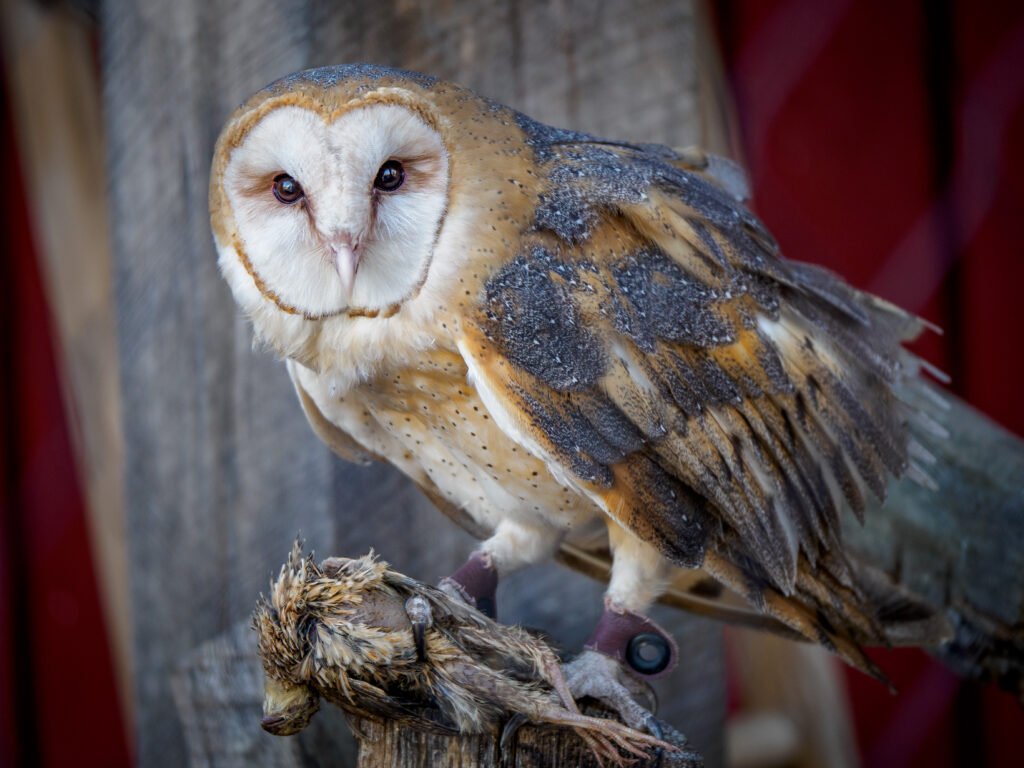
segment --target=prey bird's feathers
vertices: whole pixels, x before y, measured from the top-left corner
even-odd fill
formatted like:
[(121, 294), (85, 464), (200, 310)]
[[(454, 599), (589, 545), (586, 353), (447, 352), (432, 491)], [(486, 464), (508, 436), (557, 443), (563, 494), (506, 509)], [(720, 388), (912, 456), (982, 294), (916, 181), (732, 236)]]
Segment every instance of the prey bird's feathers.
[[(292, 735), (307, 726), (322, 697), (349, 712), (446, 733), (484, 733), (509, 721), (510, 716), (574, 729), (592, 750), (600, 763), (626, 764), (626, 756), (643, 757), (653, 748), (674, 748), (659, 739), (636, 732), (614, 721), (581, 715), (568, 696), (555, 653), (546, 642), (519, 627), (500, 625), (440, 590), (398, 573), (371, 554), (358, 558), (330, 558), (317, 564), (311, 556), (304, 556), (297, 541), (266, 598), (261, 596), (252, 618), (265, 675), (264, 728), (278, 735)], [(415, 640), (414, 622), (419, 623), (420, 641)]]

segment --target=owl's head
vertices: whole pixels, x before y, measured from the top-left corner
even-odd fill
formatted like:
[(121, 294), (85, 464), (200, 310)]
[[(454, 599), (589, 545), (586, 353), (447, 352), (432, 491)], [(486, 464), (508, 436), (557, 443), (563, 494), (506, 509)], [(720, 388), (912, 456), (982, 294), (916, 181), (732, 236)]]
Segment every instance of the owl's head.
[(376, 316), (393, 312), (418, 292), (427, 274), (449, 198), (449, 152), (445, 136), (445, 120), (430, 99), (431, 80), (414, 74), (363, 66), (304, 71), (271, 85), (240, 107), (222, 132), (216, 150), (211, 178), (211, 218), (222, 269), (240, 305), (252, 316), (269, 313), (290, 316), (292, 325), (339, 316)]

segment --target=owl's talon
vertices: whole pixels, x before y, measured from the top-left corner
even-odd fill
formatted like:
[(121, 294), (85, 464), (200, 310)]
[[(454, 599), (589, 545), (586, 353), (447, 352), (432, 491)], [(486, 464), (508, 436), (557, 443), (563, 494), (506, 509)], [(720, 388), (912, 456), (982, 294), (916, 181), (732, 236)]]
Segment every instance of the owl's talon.
[[(662, 741), (665, 741), (664, 730), (661, 726), (661, 722), (652, 714), (647, 717), (645, 724), (645, 728), (649, 734)], [(657, 747), (655, 753), (654, 768), (661, 768), (664, 756), (664, 749), (661, 747)]]
[(464, 604), (475, 608), (475, 601), (468, 593), (463, 586), (450, 577), (443, 577), (437, 584), (437, 588), (453, 599)]
[(635, 730), (659, 736), (650, 729), (653, 713), (637, 702), (635, 697), (644, 693), (642, 681), (630, 678), (619, 661), (598, 651), (584, 650), (581, 654), (563, 667), (569, 688), (576, 701), (583, 697), (594, 698), (615, 712), (624, 723)]
[(522, 713), (515, 713), (506, 723), (502, 731), (499, 743), (500, 748), (503, 752), (508, 746), (514, 736), (523, 725), (528, 722), (528, 718)]
[(645, 728), (653, 737), (660, 739), (664, 739), (664, 734), (660, 723), (654, 715), (650, 714), (645, 722)]

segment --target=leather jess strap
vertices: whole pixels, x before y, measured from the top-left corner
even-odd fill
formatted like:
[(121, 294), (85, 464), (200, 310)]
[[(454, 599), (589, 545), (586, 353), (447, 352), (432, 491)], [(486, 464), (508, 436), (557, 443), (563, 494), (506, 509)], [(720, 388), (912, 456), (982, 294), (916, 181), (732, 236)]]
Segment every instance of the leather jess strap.
[(618, 611), (607, 606), (583, 648), (597, 651), (623, 662), (635, 673), (641, 677), (655, 679), (668, 675), (678, 663), (678, 648), (672, 637), (662, 628), (647, 617), (627, 611)]
[[(621, 611), (607, 605), (584, 648), (597, 651), (620, 661), (638, 676), (655, 679), (668, 675), (678, 664), (678, 647), (669, 633), (647, 617), (628, 611)], [(499, 576), (487, 556), (480, 552), (474, 552), (462, 566), (441, 584), (454, 586), (466, 601), (491, 618), (496, 617), (496, 591)]]
[(480, 552), (474, 552), (458, 570), (445, 580), (455, 583), (464, 597), (480, 611), (492, 619), (496, 617), (496, 591), (498, 583), (498, 573), (491, 564), (489, 558)]

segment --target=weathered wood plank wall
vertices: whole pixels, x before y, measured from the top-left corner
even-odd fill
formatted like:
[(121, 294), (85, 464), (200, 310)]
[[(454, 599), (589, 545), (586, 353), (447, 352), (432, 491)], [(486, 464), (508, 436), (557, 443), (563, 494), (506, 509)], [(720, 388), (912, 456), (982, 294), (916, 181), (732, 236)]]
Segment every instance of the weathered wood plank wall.
[[(212, 145), (225, 118), (248, 94), (285, 73), (311, 66), (350, 61), (368, 61), (417, 69), (461, 82), (546, 122), (615, 137), (680, 144), (698, 141), (693, 8), (690, 2), (584, 2), (580, 0), (314, 2), (310, 0), (110, 0), (103, 8), (103, 67), (126, 447), (126, 494), (133, 604), (139, 765), (185, 765), (188, 747), (169, 683), (176, 667), (245, 618), (298, 531), (321, 553), (358, 554), (373, 546), (399, 569), (432, 581), (455, 568), (472, 545), (406, 483), (386, 467), (355, 468), (335, 459), (306, 426), (280, 362), (252, 348), (251, 334), (217, 272), (207, 220), (206, 189)], [(662, 693), (664, 717), (681, 727), (713, 766), (719, 763), (724, 694), (718, 628), (674, 613), (661, 615), (681, 639), (687, 661)], [(580, 644), (599, 612), (601, 587), (551, 566), (518, 574), (501, 588), (502, 619), (546, 627), (565, 644)], [(226, 756), (221, 764), (286, 764), (285, 753), (324, 754), (342, 747), (316, 743), (317, 732), (288, 743), (256, 732), (255, 717), (207, 734), (214, 743), (204, 754)], [(219, 672), (178, 677), (178, 701), (187, 707)], [(188, 714), (189, 734), (209, 713)], [(240, 713), (254, 702), (237, 702)]]

